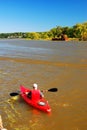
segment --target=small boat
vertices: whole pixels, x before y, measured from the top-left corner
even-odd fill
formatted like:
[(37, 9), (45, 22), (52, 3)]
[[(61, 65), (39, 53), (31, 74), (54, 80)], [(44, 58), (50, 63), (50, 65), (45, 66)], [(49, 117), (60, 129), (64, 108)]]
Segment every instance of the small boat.
[(26, 87), (21, 85), (20, 88), (20, 94), (22, 98), (23, 98), (26, 103), (35, 108), (44, 112), (50, 113), (51, 112), (51, 108), (48, 102), (45, 98), (41, 98), (37, 100), (30, 99), (26, 93), (26, 92), (30, 92), (31, 91), (28, 87), (27, 89)]

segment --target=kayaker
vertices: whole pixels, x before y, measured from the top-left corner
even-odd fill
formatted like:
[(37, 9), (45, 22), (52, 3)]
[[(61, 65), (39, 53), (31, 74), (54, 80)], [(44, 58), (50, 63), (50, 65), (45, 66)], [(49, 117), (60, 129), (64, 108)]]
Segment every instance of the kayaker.
[(30, 92), (26, 93), (30, 99), (35, 100), (37, 100), (43, 97), (44, 97), (43, 92), (38, 89), (38, 86), (35, 82), (33, 85), (33, 88)]

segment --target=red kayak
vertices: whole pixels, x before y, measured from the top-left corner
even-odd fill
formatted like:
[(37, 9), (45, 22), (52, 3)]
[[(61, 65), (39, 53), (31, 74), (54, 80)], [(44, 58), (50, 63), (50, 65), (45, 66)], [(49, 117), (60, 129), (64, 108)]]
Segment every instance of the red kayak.
[(48, 101), (43, 98), (41, 98), (37, 100), (30, 99), (27, 95), (26, 92), (30, 92), (31, 90), (21, 85), (20, 87), (21, 95), (20, 93), (21, 96), (24, 100), (26, 102), (30, 105), (33, 106), (33, 107), (38, 109), (44, 112), (48, 112), (47, 113), (51, 112), (51, 109), (48, 103)]

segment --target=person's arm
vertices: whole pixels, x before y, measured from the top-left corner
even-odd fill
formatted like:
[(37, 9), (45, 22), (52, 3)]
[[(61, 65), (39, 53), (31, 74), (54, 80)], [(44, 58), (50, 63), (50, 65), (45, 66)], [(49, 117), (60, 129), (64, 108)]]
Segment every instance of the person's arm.
[(43, 97), (44, 97), (44, 94), (42, 94), (48, 91), (49, 90), (41, 90), (40, 92), (40, 96)]
[(48, 91), (49, 90), (41, 90), (42, 93), (44, 93)]

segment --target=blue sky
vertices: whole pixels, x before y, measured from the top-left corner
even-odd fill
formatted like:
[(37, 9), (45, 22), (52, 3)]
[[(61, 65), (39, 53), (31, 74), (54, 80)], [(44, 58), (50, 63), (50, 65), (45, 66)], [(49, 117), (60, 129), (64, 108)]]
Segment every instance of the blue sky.
[(87, 0), (0, 0), (0, 33), (18, 32), (41, 32), (48, 31), (53, 28), (57, 26), (63, 26), (61, 27), (68, 26), (72, 26), (78, 23), (80, 23), (87, 22)]

